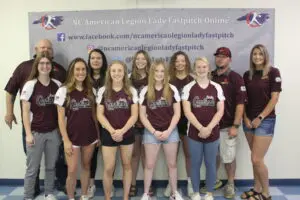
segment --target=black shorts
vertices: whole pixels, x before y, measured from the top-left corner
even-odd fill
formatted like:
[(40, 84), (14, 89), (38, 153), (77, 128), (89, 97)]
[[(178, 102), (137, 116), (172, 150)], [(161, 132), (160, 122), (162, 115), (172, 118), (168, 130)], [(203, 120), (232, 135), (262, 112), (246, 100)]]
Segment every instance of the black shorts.
[(135, 127), (134, 126), (132, 130), (135, 136), (136, 135), (141, 135), (141, 137), (144, 133), (144, 129), (146, 128)]
[(111, 146), (111, 147), (123, 145), (129, 145), (134, 143), (135, 141), (135, 135), (133, 134), (128, 137), (124, 138), (121, 142), (117, 142), (113, 140), (110, 134), (107, 130), (103, 128), (101, 131), (101, 138), (100, 136), (102, 146)]
[(186, 117), (182, 116), (179, 121), (177, 125), (178, 131), (180, 135), (187, 135), (187, 127), (188, 121)]

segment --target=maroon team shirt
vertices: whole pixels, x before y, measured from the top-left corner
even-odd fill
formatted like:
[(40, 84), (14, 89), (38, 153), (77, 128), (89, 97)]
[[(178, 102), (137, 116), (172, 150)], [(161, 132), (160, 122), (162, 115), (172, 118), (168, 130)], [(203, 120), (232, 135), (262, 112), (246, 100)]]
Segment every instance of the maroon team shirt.
[[(281, 86), (281, 78), (279, 70), (277, 68), (271, 67), (269, 72), (266, 76), (262, 76), (262, 73), (258, 73), (263, 71), (257, 71), (253, 76), (251, 81), (249, 78), (249, 71), (245, 72), (244, 77), (243, 77), (245, 82), (246, 90), (247, 90), (248, 102), (246, 106), (246, 111), (247, 117), (251, 120), (252, 120), (258, 116), (264, 109), (270, 100), (271, 98), (271, 93), (274, 92), (280, 92), (282, 91)], [(269, 115), (264, 117), (276, 117), (275, 110), (274, 108)]]
[[(189, 75), (184, 78), (185, 79), (180, 79), (176, 77), (175, 78), (175, 79), (170, 83), (176, 87), (181, 97), (182, 93), (183, 87), (195, 79), (190, 75)], [(183, 111), (183, 107), (181, 102), (181, 117), (179, 123), (178, 121), (178, 125), (186, 124), (185, 125), (189, 122), (188, 121), (185, 116)]]
[(51, 79), (49, 84), (46, 86), (40, 83), (37, 79), (34, 79), (26, 82), (21, 93), (20, 99), (27, 101), (31, 103), (30, 107), (31, 117), (31, 130), (41, 133), (46, 133), (52, 131), (58, 127), (57, 116), (57, 110), (54, 101), (55, 94), (61, 84), (58, 80)]
[(84, 91), (75, 90), (71, 91), (68, 95), (70, 100), (67, 106), (67, 89), (64, 85), (63, 87), (59, 88), (56, 94), (54, 103), (60, 106), (65, 107), (65, 112), (67, 120), (67, 131), (69, 138), (73, 145), (80, 146), (85, 146), (89, 145), (94, 142), (98, 139), (97, 129), (95, 121), (93, 115), (92, 106), (96, 107), (85, 95)]
[(144, 87), (141, 92), (140, 95), (139, 103), (142, 105), (146, 106), (146, 111), (147, 117), (154, 129), (158, 130), (159, 131), (164, 131), (168, 129), (170, 125), (172, 118), (174, 114), (173, 105), (175, 103), (180, 102), (180, 98), (179, 93), (175, 86), (174, 86), (170, 84), (170, 87), (173, 92), (173, 96), (171, 104), (162, 96), (163, 94), (163, 89), (159, 90), (155, 90), (155, 101), (149, 102), (147, 99), (147, 94), (148, 86)]
[[(139, 95), (141, 91), (144, 87), (148, 85), (148, 76), (144, 77), (143, 79), (135, 80), (131, 78), (133, 77), (129, 77), (132, 79), (130, 79), (133, 86), (136, 90), (137, 90), (138, 94)], [(144, 127), (142, 123), (138, 117), (137, 123), (136, 121), (135, 127), (141, 128), (145, 128)]]
[[(34, 59), (32, 59), (21, 63), (15, 70), (13, 73), (12, 77), (9, 80), (5, 88), (6, 91), (11, 94), (15, 96), (17, 95), (18, 91), (20, 91), (21, 92), (24, 85), (31, 72), (34, 61)], [(66, 71), (62, 66), (55, 62), (52, 62), (53, 70), (53, 78), (60, 81), (62, 84), (65, 80), (66, 76)]]
[[(137, 91), (132, 87), (131, 86), (130, 90), (132, 94), (132, 98), (131, 98), (127, 95), (123, 89), (117, 92), (113, 91), (112, 90), (112, 95), (111, 99), (106, 99), (104, 94), (105, 90), (105, 87), (101, 87), (98, 92), (97, 97), (97, 104), (100, 104), (104, 106), (104, 114), (107, 119), (111, 125), (114, 129), (119, 129), (123, 128), (131, 116), (131, 106), (132, 104), (136, 104), (138, 102), (138, 98)], [(124, 139), (129, 137), (132, 136), (133, 132), (130, 128), (123, 136)]]
[[(202, 125), (206, 127), (210, 123), (217, 111), (217, 102), (225, 100), (222, 89), (220, 85), (212, 81), (210, 81), (209, 85), (204, 89), (200, 87), (196, 81), (193, 81), (187, 85), (183, 89), (182, 100), (189, 101), (191, 105), (191, 110), (197, 119)], [(212, 142), (218, 139), (220, 134), (219, 129), (219, 125), (216, 125), (213, 129), (211, 135), (205, 139), (198, 137), (199, 130), (191, 124), (190, 124), (188, 132), (188, 137), (194, 140), (202, 142)]]
[(221, 129), (229, 127), (233, 125), (235, 117), (236, 106), (239, 104), (243, 104), (246, 102), (247, 96), (246, 90), (243, 78), (237, 73), (233, 71), (229, 68), (226, 72), (220, 75), (217, 74), (217, 71), (213, 71), (212, 74), (212, 80), (217, 83), (220, 84), (224, 93), (226, 100), (224, 103), (225, 107), (224, 112), (224, 114), (220, 122), (220, 127)]

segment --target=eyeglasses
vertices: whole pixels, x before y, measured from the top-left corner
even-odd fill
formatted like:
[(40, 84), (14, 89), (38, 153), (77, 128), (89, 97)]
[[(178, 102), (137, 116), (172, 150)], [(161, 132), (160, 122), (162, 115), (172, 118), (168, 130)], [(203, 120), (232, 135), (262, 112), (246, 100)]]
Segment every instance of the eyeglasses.
[(51, 62), (39, 62), (39, 65), (51, 65)]

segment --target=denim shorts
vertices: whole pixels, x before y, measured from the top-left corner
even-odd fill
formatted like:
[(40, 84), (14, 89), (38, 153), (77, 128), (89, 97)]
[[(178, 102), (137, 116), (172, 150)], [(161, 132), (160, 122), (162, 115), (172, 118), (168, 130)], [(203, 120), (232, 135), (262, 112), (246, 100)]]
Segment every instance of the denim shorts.
[(263, 119), (260, 125), (256, 128), (250, 129), (246, 127), (245, 123), (243, 123), (243, 129), (245, 133), (248, 133), (253, 134), (257, 136), (271, 136), (271, 138), (274, 134), (274, 130), (276, 121), (276, 118), (266, 118), (264, 119)]
[(180, 140), (178, 131), (177, 126), (171, 133), (168, 138), (164, 141), (158, 140), (149, 130), (145, 128), (144, 130), (143, 139), (143, 144), (165, 144), (179, 142)]

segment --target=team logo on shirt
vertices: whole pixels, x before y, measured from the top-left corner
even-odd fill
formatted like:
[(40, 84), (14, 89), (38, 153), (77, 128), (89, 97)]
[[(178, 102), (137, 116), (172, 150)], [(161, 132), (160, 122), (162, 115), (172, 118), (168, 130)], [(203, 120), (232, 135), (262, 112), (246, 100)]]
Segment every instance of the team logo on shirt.
[(53, 94), (49, 94), (48, 96), (44, 98), (42, 95), (38, 95), (36, 98), (36, 103), (37, 105), (43, 107), (41, 106), (53, 105), (54, 103), (54, 99), (55, 95)]
[(241, 86), (240, 89), (241, 91), (245, 92), (246, 91), (246, 87), (245, 86)]
[(208, 96), (208, 95), (203, 99), (201, 99), (197, 96), (194, 97), (192, 102), (192, 106), (195, 108), (208, 107), (215, 107), (215, 100), (213, 96)]
[(113, 102), (114, 101), (109, 100), (105, 100), (105, 105), (107, 109), (107, 110), (112, 111), (118, 109), (129, 109), (129, 105), (127, 99), (125, 98), (119, 98), (118, 100)]
[(275, 82), (281, 82), (281, 78), (280, 77), (276, 77), (275, 80)]
[(63, 16), (55, 16), (49, 15), (45, 15), (43, 16), (39, 19), (34, 21), (33, 24), (41, 24), (41, 26), (47, 30), (50, 30), (58, 28), (56, 27), (60, 25), (61, 25), (63, 20), (64, 20)]
[(245, 15), (238, 18), (237, 21), (246, 21), (247, 25), (252, 28), (255, 28), (260, 27), (267, 22), (267, 21), (270, 17), (268, 13), (258, 13), (254, 11), (250, 12)]
[(161, 97), (161, 98), (155, 101), (149, 102), (148, 101), (148, 106), (151, 110), (163, 107), (168, 107), (169, 105), (169, 104), (165, 98)]
[(77, 101), (75, 100), (77, 99), (72, 99), (70, 102), (70, 109), (74, 111), (85, 108), (91, 108), (90, 100), (86, 98), (81, 99), (83, 100)]

